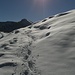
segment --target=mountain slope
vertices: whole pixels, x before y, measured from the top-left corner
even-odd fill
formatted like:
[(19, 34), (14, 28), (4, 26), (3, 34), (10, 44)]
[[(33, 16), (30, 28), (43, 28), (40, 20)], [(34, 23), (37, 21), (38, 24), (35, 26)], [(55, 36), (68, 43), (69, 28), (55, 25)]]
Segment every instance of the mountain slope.
[[(35, 48), (31, 49), (34, 51), (32, 51), (34, 56), (36, 56), (38, 54), (39, 56), (36, 63), (38, 68), (41, 70), (41, 75), (75, 75), (75, 16), (74, 18), (75, 14), (75, 10), (73, 11), (65, 12), (67, 13), (65, 16), (65, 13), (56, 15), (51, 19), (50, 20), (48, 19), (43, 26), (44, 26), (45, 24), (46, 28), (45, 30), (40, 31), (42, 32), (43, 31), (43, 33), (45, 36), (42, 35), (44, 39), (43, 40), (39, 39), (37, 40), (39, 41), (37, 44), (37, 42), (34, 44)], [(51, 34), (46, 37), (46, 34), (49, 33)], [(51, 29), (47, 29), (49, 26), (50, 28)]]
[(50, 16), (50, 17), (43, 20), (27, 27), (26, 27), (19, 29), (12, 31), (14, 32), (7, 33), (1, 32), (0, 35), (0, 74), (3, 75), (75, 75), (75, 10), (72, 10), (67, 12), (56, 14), (58, 15)]
[(32, 24), (32, 22), (27, 21), (29, 20), (23, 19), (21, 21), (17, 22), (8, 21), (6, 22), (0, 22), (0, 31), (5, 32), (12, 32), (14, 30), (28, 26)]

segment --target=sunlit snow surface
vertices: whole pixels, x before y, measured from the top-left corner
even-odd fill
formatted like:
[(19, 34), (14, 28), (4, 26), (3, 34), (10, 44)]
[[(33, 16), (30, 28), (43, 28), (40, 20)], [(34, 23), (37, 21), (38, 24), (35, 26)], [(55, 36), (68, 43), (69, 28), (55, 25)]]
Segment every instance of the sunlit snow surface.
[(50, 16), (50, 17), (43, 20), (39, 22), (33, 24), (27, 27), (19, 29), (9, 33), (6, 33), (0, 32), (0, 75), (75, 75), (75, 10), (72, 10), (67, 12), (56, 14), (58, 15)]

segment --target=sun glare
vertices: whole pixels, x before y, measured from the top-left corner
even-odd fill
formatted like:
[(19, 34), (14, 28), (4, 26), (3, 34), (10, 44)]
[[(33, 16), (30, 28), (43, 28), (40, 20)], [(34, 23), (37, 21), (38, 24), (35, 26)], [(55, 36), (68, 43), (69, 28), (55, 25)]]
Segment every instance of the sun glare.
[(46, 6), (47, 2), (47, 0), (34, 0), (34, 4), (40, 7)]
[(33, 3), (33, 5), (36, 13), (37, 13), (42, 16), (45, 16), (47, 4), (48, 4), (48, 0), (33, 0), (34, 5)]

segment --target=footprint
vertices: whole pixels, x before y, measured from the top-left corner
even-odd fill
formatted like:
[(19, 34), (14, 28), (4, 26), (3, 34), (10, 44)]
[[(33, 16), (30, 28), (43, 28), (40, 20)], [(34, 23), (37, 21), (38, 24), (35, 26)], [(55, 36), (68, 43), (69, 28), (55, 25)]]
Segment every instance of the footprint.
[(7, 46), (3, 48), (6, 50), (10, 50), (10, 47)]
[(43, 22), (47, 21), (47, 19), (45, 19), (41, 22)]
[(47, 28), (50, 29), (52, 27), (50, 26)]
[(35, 63), (31, 60), (29, 62), (28, 60), (28, 65), (30, 69), (33, 69)]
[(1, 43), (0, 48), (3, 48), (7, 46), (9, 44), (4, 43), (6, 44), (2, 44)]
[(19, 30), (15, 30), (15, 34), (16, 34), (20, 32)]
[(32, 54), (31, 53), (31, 50), (28, 49), (28, 55)]
[(17, 38), (13, 38), (12, 40), (9, 40), (10, 45), (11, 44), (15, 44), (17, 42)]
[(45, 35), (48, 36), (50, 35), (50, 32), (49, 32)]
[(12, 62), (8, 62), (0, 64), (0, 68), (8, 66), (12, 66), (13, 67), (17, 66), (17, 64)]
[(57, 17), (63, 16), (68, 14), (70, 13), (68, 13), (61, 13), (56, 16)]
[(37, 28), (41, 30), (46, 29), (48, 28), (44, 25), (41, 26), (34, 26), (34, 28)]
[(4, 54), (2, 53), (0, 53), (0, 57), (4, 56)]
[(55, 16), (50, 16), (49, 19), (53, 18)]
[(41, 26), (34, 26), (34, 28), (39, 28)]
[(25, 70), (22, 74), (21, 72), (20, 75), (29, 75), (29, 70)]
[(40, 28), (40, 30), (47, 29), (47, 27), (43, 25), (44, 26), (40, 26), (39, 30)]

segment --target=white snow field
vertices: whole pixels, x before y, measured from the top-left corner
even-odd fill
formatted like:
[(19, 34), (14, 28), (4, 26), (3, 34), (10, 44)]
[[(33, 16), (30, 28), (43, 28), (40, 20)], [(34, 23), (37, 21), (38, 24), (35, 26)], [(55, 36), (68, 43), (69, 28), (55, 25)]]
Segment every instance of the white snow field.
[(39, 22), (33, 24), (27, 27), (15, 30), (12, 32), (8, 33), (0, 32), (0, 75), (75, 75), (75, 10), (71, 10), (71, 11), (60, 13), (56, 15), (52, 16), (51, 16)]

